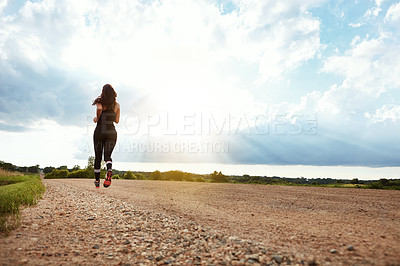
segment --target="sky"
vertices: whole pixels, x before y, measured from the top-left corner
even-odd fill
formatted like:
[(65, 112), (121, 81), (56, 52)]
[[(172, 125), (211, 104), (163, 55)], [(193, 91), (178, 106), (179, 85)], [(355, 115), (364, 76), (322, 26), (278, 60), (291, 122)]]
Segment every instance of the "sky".
[(234, 0), (181, 0), (159, 1), (131, 0), (110, 1), (80, 0), (41, 0), (36, 1), (0, 0), (0, 160), (20, 165), (61, 166), (86, 165), (89, 156), (93, 156), (93, 137), (95, 108), (90, 104), (100, 93), (104, 84), (111, 83), (118, 94), (117, 100), (121, 106), (121, 119), (117, 126), (118, 140), (113, 156), (114, 168), (122, 170), (181, 170), (204, 173), (222, 169), (228, 174), (245, 174), (316, 177), (395, 177), (400, 178), (400, 1), (378, 0), (333, 1), (321, 0), (244, 1)]

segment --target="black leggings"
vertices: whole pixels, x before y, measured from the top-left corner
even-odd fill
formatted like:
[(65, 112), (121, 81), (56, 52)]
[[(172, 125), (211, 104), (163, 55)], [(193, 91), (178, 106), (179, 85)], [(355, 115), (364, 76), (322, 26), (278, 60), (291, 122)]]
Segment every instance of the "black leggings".
[(112, 162), (111, 155), (116, 144), (117, 138), (117, 133), (115, 129), (109, 130), (105, 130), (104, 129), (105, 133), (101, 131), (102, 127), (96, 127), (93, 138), (94, 140), (95, 160), (94, 165), (94, 169), (100, 169), (101, 166), (102, 154), (104, 151), (104, 161)]

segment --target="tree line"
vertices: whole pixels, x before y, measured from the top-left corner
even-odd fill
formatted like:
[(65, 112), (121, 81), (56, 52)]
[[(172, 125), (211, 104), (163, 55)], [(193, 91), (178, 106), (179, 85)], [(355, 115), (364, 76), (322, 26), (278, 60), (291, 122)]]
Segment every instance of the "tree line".
[[(147, 180), (163, 180), (178, 181), (201, 182), (229, 182), (228, 177), (219, 172), (216, 171), (208, 175), (194, 174), (176, 170), (161, 172), (157, 170), (152, 172), (145, 172), (123, 171), (113, 169), (114, 176), (112, 177), (115, 179)], [(88, 163), (86, 167), (82, 169), (77, 165), (70, 169), (66, 168), (68, 166), (52, 167), (51, 166), (43, 168), (43, 171), (46, 179), (61, 178), (94, 178), (94, 157), (90, 156), (88, 159)], [(101, 176), (105, 176), (106, 172), (104, 162), (102, 162), (101, 171)]]
[(14, 172), (18, 172), (32, 174), (37, 174), (39, 171), (39, 165), (31, 166), (17, 166), (13, 164), (2, 161), (0, 161), (0, 168), (5, 169), (3, 170)]
[[(123, 171), (113, 169), (113, 178), (116, 179), (147, 180), (161, 180), (178, 181), (201, 182), (229, 182), (229, 178), (220, 172), (214, 171), (213, 173), (204, 175), (185, 172), (178, 170), (174, 170), (163, 172), (157, 170), (152, 172), (145, 172)], [(94, 178), (94, 157), (90, 156), (88, 159), (88, 163), (86, 167), (82, 169), (77, 165), (70, 169), (66, 166), (54, 167), (45, 167), (43, 170), (46, 179), (63, 178)], [(105, 176), (106, 170), (104, 163), (102, 161), (101, 172), (101, 176)]]
[[(336, 186), (340, 187), (348, 185), (354, 185), (354, 187), (380, 189), (395, 189), (400, 190), (400, 179), (392, 179), (382, 178), (378, 180), (360, 180), (356, 178), (348, 180), (329, 178), (315, 178), (311, 179), (302, 177), (294, 178), (272, 176), (265, 176), (235, 175), (225, 176), (221, 171), (208, 174), (197, 174), (185, 172), (178, 170), (174, 170), (163, 172), (157, 170), (152, 172), (121, 171), (113, 169), (114, 174), (113, 179), (120, 179), (143, 180), (160, 180), (177, 181), (200, 182), (238, 183), (253, 184), (278, 185), (295, 185)], [(88, 163), (86, 167), (82, 169), (77, 165), (70, 169), (66, 166), (54, 167), (50, 166), (42, 169), (45, 174), (45, 178), (94, 178), (94, 156), (88, 157)], [(37, 174), (39, 171), (39, 165), (31, 166), (26, 166), (20, 167), (0, 160), (0, 168), (9, 171), (17, 171), (23, 173)], [(101, 175), (103, 178), (107, 172), (103, 161), (101, 171)]]

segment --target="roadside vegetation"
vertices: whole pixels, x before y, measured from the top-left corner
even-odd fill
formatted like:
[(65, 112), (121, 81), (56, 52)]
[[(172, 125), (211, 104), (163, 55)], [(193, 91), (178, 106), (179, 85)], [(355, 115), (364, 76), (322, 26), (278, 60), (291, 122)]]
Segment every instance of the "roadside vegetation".
[[(215, 171), (209, 174), (197, 174), (174, 170), (163, 172), (157, 170), (152, 172), (128, 171), (121, 171), (113, 169), (115, 179), (144, 180), (160, 180), (177, 181), (200, 182), (231, 183), (250, 184), (273, 185), (306, 186), (332, 187), (345, 188), (380, 189), (400, 190), (400, 179), (392, 179), (382, 178), (378, 180), (363, 180), (356, 178), (349, 180), (329, 178), (307, 178), (303, 177), (293, 178), (273, 176), (257, 176), (243, 175), (239, 176), (235, 175), (225, 175), (221, 172)], [(43, 170), (46, 179), (57, 178), (94, 178), (94, 156), (88, 157), (88, 163), (86, 167), (82, 169), (77, 165), (70, 169), (65, 166), (61, 166), (57, 168), (53, 167), (45, 167)], [(18, 167), (2, 162), (0, 162), (12, 169), (19, 169), (24, 172), (31, 168), (34, 170), (35, 167)], [(101, 178), (105, 176), (106, 172), (104, 162), (102, 163)]]
[(327, 178), (310, 178), (310, 179), (302, 177), (296, 178), (291, 178), (272, 176), (274, 177), (260, 176), (254, 176), (245, 175), (241, 176), (230, 176), (229, 178), (230, 182), (237, 183), (277, 185), (302, 186), (332, 187), (341, 188), (353, 188), (376, 189), (383, 189), (400, 190), (400, 179), (387, 179), (383, 178), (379, 180), (360, 180), (357, 178), (350, 180)]
[(0, 232), (7, 233), (18, 225), (20, 221), (20, 206), (28, 206), (35, 205), (42, 196), (45, 190), (45, 188), (39, 176), (30, 174), (26, 175), (21, 174), (21, 172), (11, 172), (0, 168)]
[(2, 171), (4, 171), (8, 172), (8, 174), (16, 175), (17, 174), (37, 174), (39, 171), (39, 165), (31, 166), (17, 166), (10, 163), (4, 162), (5, 161), (0, 161), (0, 176), (2, 173)]

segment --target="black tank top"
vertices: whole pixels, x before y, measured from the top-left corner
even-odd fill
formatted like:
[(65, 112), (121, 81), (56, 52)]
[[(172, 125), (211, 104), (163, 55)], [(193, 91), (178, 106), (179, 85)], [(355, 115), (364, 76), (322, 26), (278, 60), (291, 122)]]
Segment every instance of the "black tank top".
[(101, 114), (98, 122), (97, 125), (101, 130), (102, 131), (115, 130), (115, 128), (114, 124), (116, 117), (116, 113), (110, 108), (105, 109), (107, 110), (103, 110)]

